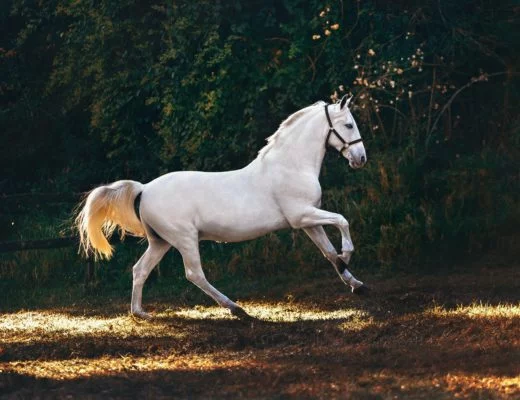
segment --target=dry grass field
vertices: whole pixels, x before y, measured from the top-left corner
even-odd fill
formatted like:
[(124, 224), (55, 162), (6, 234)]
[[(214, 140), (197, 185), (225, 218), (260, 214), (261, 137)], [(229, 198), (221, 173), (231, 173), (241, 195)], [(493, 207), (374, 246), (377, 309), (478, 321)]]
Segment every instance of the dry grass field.
[(238, 302), (255, 318), (251, 321), (239, 321), (218, 307), (181, 303), (174, 298), (148, 304), (156, 316), (152, 321), (137, 321), (128, 315), (126, 299), (108, 304), (77, 304), (69, 306), (3, 312), (0, 316), (0, 397), (5, 398), (254, 398), (283, 399), (287, 398), (418, 399), (520, 399), (520, 269), (512, 267), (482, 267), (447, 275), (372, 279), (373, 294), (369, 297), (358, 298), (349, 293), (335, 276), (310, 282), (304, 286), (290, 286), (267, 298), (247, 298)]

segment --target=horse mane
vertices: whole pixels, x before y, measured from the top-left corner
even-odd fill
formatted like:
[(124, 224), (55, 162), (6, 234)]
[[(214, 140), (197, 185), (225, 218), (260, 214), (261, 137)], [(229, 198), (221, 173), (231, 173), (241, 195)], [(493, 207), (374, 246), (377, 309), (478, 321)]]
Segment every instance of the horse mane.
[(280, 136), (284, 135), (288, 130), (288, 128), (292, 126), (294, 122), (298, 120), (312, 108), (313, 108), (317, 105), (323, 105), (327, 104), (323, 101), (318, 101), (313, 104), (302, 109), (292, 114), (282, 122), (276, 132), (270, 136), (266, 138), (267, 143), (264, 147), (260, 149), (258, 153), (258, 157), (263, 157), (269, 150), (275, 146)]

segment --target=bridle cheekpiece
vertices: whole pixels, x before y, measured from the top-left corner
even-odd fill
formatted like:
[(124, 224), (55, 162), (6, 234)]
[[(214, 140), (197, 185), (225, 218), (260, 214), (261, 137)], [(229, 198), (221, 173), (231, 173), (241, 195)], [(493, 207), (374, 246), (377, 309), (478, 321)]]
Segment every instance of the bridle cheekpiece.
[(350, 142), (345, 141), (334, 128), (329, 114), (328, 109), (329, 104), (325, 104), (325, 112), (329, 126), (329, 129), (325, 143), (326, 148), (329, 144), (329, 139), (332, 133), (333, 134), (343, 143), (343, 144), (342, 148), (338, 151), (341, 153), (345, 150), (347, 149), (354, 144), (362, 142), (362, 138), (357, 139)]

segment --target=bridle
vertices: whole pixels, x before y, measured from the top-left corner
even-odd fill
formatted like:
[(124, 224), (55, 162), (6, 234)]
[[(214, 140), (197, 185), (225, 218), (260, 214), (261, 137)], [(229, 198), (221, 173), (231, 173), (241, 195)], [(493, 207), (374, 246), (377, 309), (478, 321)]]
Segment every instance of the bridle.
[(325, 107), (325, 112), (329, 126), (329, 129), (325, 143), (325, 147), (329, 146), (329, 139), (331, 134), (333, 133), (343, 144), (342, 148), (338, 151), (341, 153), (345, 150), (347, 149), (354, 144), (362, 142), (362, 138), (357, 139), (350, 142), (345, 141), (334, 128), (329, 114), (328, 109), (329, 104), (327, 104), (323, 107)]

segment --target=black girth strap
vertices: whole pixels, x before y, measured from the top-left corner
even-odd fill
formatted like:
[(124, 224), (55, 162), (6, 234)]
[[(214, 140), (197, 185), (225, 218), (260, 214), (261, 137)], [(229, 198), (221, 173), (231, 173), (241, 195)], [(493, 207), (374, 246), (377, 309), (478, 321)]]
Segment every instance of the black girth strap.
[(363, 141), (362, 140), (361, 138), (354, 140), (350, 142), (346, 142), (339, 134), (334, 128), (329, 114), (328, 109), (329, 104), (325, 104), (325, 111), (327, 119), (329, 126), (329, 130), (325, 143), (326, 148), (329, 144), (329, 138), (332, 133), (343, 143), (343, 147), (339, 150), (340, 154), (342, 151), (350, 146)]

